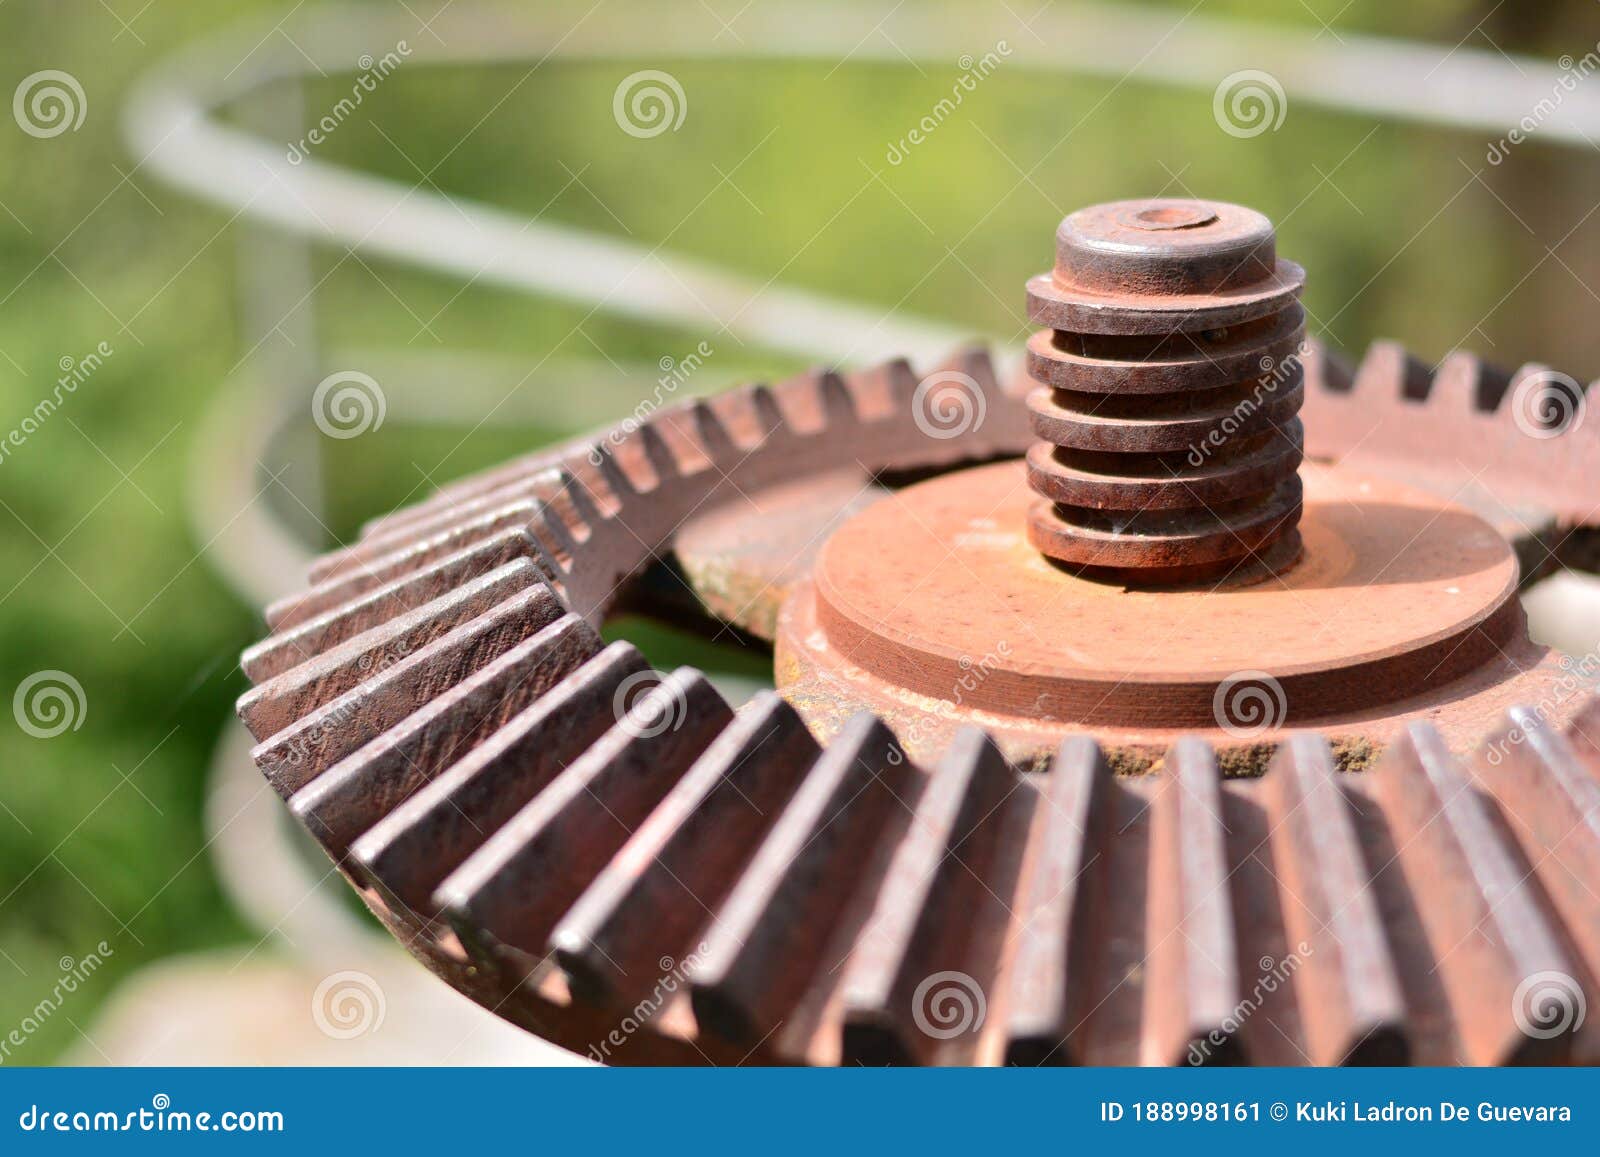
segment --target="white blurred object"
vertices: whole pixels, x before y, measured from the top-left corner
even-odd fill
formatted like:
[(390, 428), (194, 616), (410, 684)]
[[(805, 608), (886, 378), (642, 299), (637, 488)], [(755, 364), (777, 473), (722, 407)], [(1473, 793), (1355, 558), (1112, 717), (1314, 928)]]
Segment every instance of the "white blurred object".
[(581, 1065), (589, 1063), (507, 1023), (454, 991), (393, 946), (379, 942), (359, 957), (359, 967), (381, 996), (382, 1017), (354, 1021), (348, 1034), (320, 1028), (313, 1004), (326, 976), (318, 969), (270, 950), (248, 955), (236, 949), (175, 957), (148, 966), (122, 985), (63, 1060), (67, 1064), (272, 1066), (417, 1065)]
[(1600, 651), (1600, 577), (1569, 571), (1561, 571), (1538, 583), (1524, 594), (1523, 603), (1529, 617), (1530, 632), (1536, 641), (1580, 658)]

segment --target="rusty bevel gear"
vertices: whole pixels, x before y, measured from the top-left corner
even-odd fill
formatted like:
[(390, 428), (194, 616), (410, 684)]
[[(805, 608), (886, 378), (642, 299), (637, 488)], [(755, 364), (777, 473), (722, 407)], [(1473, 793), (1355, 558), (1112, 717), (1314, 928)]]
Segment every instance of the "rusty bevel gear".
[[(1407, 725), (1370, 775), (1337, 776), (1329, 746), (1311, 735), (1283, 742), (1261, 780), (1224, 779), (1209, 744), (1179, 742), (1154, 776), (1114, 777), (1091, 735), (1068, 741), (1040, 773), (1016, 771), (977, 729), (962, 731), (937, 763), (921, 767), (879, 720), (859, 715), (824, 746), (783, 698), (763, 694), (736, 715), (696, 671), (656, 676), (629, 644), (603, 644), (594, 630), (640, 573), (679, 542), (685, 571), (720, 616), (762, 634), (798, 546), (880, 489), (864, 471), (928, 469), (1024, 449), (1025, 407), (999, 389), (980, 354), (953, 363), (985, 390), (989, 422), (957, 439), (928, 439), (909, 412), (917, 380), (902, 363), (847, 377), (821, 373), (662, 410), (630, 437), (599, 434), (453, 485), (417, 507), (372, 523), (358, 544), (322, 559), (310, 590), (268, 610), (274, 634), (242, 661), (256, 688), (240, 702), (262, 770), (383, 921), (425, 963), (480, 1003), (560, 1044), (613, 1062), (748, 1063), (844, 1061), (1178, 1063), (1190, 1058), (1286, 1063), (1392, 1060), (1480, 1063), (1600, 1058), (1596, 1027), (1531, 1036), (1515, 1005), (1529, 976), (1566, 977), (1592, 1006), (1600, 996), (1600, 709), (1545, 675), (1517, 686), (1557, 707), (1487, 721), (1476, 752), (1451, 751), (1426, 722)], [(1600, 479), (1600, 443), (1587, 425), (1540, 443), (1448, 382), (1492, 379), (1460, 361), (1427, 392), (1409, 385), (1386, 347), (1352, 377), (1316, 353), (1307, 360), (1307, 407), (1352, 436), (1310, 451), (1334, 459), (1356, 446), (1372, 473), (1452, 476), (1447, 459), (1416, 454), (1432, 430), (1478, 452), (1474, 506), (1536, 547), (1581, 525)], [(912, 1002), (929, 976), (961, 972), (987, 997), (983, 1024), (946, 1040), (928, 1034)], [(784, 549), (730, 551), (703, 527), (777, 495), (763, 524)], [(1285, 978), (1236, 1031), (1231, 1018), (1264, 972)], [(633, 1032), (613, 1031), (666, 981), (666, 1003)]]
[(1301, 507), (1300, 466), (1304, 438), (1299, 420), (1305, 317), (1297, 302), (1305, 281), (1303, 269), (1277, 256), (1274, 228), (1262, 214), (1232, 204), (1154, 198), (1097, 205), (1068, 215), (1057, 230), (1055, 268), (1027, 282), (1029, 316), (1047, 327), (1027, 343), (1027, 369), (1038, 386), (1026, 399), (1034, 432), (1041, 439), (1027, 454), (1029, 485), (1043, 498), (1028, 513), (1028, 534), (1039, 551), (1060, 562), (1139, 583), (1183, 581), (1236, 569), (1242, 561), (1269, 555), (1292, 559)]

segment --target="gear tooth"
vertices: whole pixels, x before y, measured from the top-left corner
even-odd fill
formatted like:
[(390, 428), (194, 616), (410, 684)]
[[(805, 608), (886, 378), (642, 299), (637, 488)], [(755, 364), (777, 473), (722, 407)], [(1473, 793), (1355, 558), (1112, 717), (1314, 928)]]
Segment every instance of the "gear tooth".
[(1571, 433), (1582, 425), (1582, 415), (1588, 401), (1584, 388), (1573, 378), (1541, 363), (1527, 363), (1511, 374), (1498, 395), (1495, 408), (1497, 412), (1508, 411), (1513, 421), (1547, 431), (1549, 437), (1559, 437)]
[(1544, 392), (1548, 393), (1550, 380), (1559, 376), (1552, 366), (1541, 363), (1529, 362), (1523, 364), (1509, 374), (1506, 387), (1494, 408), (1497, 411), (1507, 404), (1508, 399), (1516, 398), (1519, 388), (1524, 388), (1526, 383), (1538, 382), (1545, 383)]
[(252, 734), (260, 738), (275, 734), (309, 712), (366, 681), (382, 661), (410, 654), (538, 581), (538, 571), (528, 559), (519, 559), (467, 582), (424, 605), (381, 624), (260, 684), (238, 700), (238, 713)]
[(1430, 402), (1454, 407), (1467, 412), (1494, 412), (1505, 395), (1511, 380), (1510, 375), (1485, 363), (1482, 359), (1466, 351), (1452, 351), (1441, 363), (1433, 375), (1428, 395)]
[(606, 486), (610, 489), (618, 502), (624, 505), (642, 493), (618, 463), (614, 449), (610, 445), (596, 444), (590, 451), (589, 456), (590, 460), (599, 473)]
[(885, 363), (881, 368), (881, 375), (885, 385), (885, 392), (891, 412), (902, 412), (910, 406), (918, 384), (918, 379), (909, 361), (903, 358), (897, 358)]
[(1217, 1064), (1244, 1059), (1245, 1049), (1232, 1026), (1241, 997), (1236, 958), (1236, 932), (1229, 891), (1230, 869), (1216, 756), (1208, 744), (1193, 738), (1178, 741), (1167, 753), (1165, 781), (1154, 786), (1150, 824), (1149, 908), (1154, 945), (1148, 962), (1151, 1003), (1143, 1036), (1146, 1064), (1183, 1064), (1198, 1047), (1211, 1050), (1207, 1058)]
[(548, 451), (518, 470), (488, 470), (473, 481), (474, 485), (457, 489), (450, 485), (419, 504), (387, 515), (362, 533), (357, 543), (413, 538), (435, 526), (446, 525), (479, 510), (501, 506), (526, 494), (530, 498), (542, 498), (558, 487), (557, 476), (561, 466), (551, 458), (561, 451)]
[(472, 522), (483, 515), (523, 500), (535, 501), (551, 496), (559, 487), (557, 470), (548, 470), (538, 475), (441, 508), (429, 516), (363, 539), (345, 549), (324, 556), (313, 565), (311, 575), (313, 582), (325, 581), (361, 568), (373, 560)]
[(865, 885), (864, 876), (882, 873), (875, 865), (874, 845), (885, 826), (901, 808), (898, 799), (913, 772), (892, 733), (876, 718), (865, 712), (853, 718), (813, 764), (737, 880), (706, 934), (704, 948), (689, 971), (694, 1011), (699, 1024), (734, 1040), (755, 1046), (772, 1035), (786, 1038), (774, 1045), (781, 1053), (791, 1031), (804, 1036), (803, 1025), (784, 1025), (812, 983), (831, 984), (825, 952), (851, 898)]
[(998, 391), (998, 380), (990, 353), (986, 346), (979, 344), (965, 347), (957, 356), (957, 362), (962, 370), (978, 382), (985, 395), (992, 398)]
[(1008, 979), (1006, 1061), (1019, 1065), (1085, 1063), (1082, 1032), (1095, 1003), (1089, 995), (1093, 966), (1090, 950), (1098, 936), (1092, 921), (1093, 898), (1107, 886), (1105, 850), (1111, 795), (1117, 790), (1100, 746), (1086, 736), (1063, 741), (1038, 792), (1031, 843), (1035, 850), (1017, 914), (1017, 948)]
[(855, 399), (844, 378), (836, 371), (827, 370), (818, 375), (816, 382), (825, 427), (831, 428), (835, 426), (854, 423), (859, 418)]
[[(527, 700), (527, 706), (378, 821), (352, 844), (350, 853), (357, 870), (402, 910), (421, 913), (430, 919), (438, 915), (431, 898), (438, 885), (553, 780), (614, 726), (616, 696), (644, 679), (655, 679), (642, 655), (630, 643), (614, 642), (541, 695)], [(536, 641), (558, 628), (574, 638), (582, 635), (568, 617), (521, 646), (502, 661), (521, 673), (523, 653), (537, 649)]]
[(1319, 736), (1297, 735), (1279, 745), (1263, 785), (1272, 857), (1279, 878), (1275, 886), (1282, 909), (1285, 936), (1294, 960), (1274, 959), (1269, 974), (1293, 967), (1306, 994), (1300, 1003), (1304, 1046), (1312, 1064), (1330, 1066), (1350, 1063), (1403, 1064), (1410, 1058), (1405, 1028), (1405, 1001), (1360, 840), (1352, 804), (1339, 785), (1330, 748)]
[[(535, 534), (528, 534), (529, 556), (538, 568), (546, 584), (550, 586), (567, 605), (571, 606), (571, 593), (569, 587), (569, 581), (573, 568), (562, 563)], [(588, 611), (572, 607), (587, 617)]]
[(757, 384), (749, 392), (749, 400), (756, 417), (763, 441), (786, 425), (784, 414), (772, 387), (765, 384)]
[(604, 518), (594, 497), (580, 477), (571, 471), (563, 469), (559, 476), (560, 484), (552, 498), (563, 498), (570, 504), (577, 519), (592, 531)]
[(1414, 357), (1400, 343), (1388, 340), (1378, 340), (1370, 345), (1355, 370), (1350, 392), (1357, 395), (1396, 397), (1419, 401), (1427, 396), (1432, 380), (1431, 371), (1427, 365)]
[(737, 460), (740, 454), (727, 426), (711, 405), (703, 399), (696, 399), (692, 404), (691, 411), (694, 433), (704, 454), (711, 463), (724, 463)]
[[(762, 692), (707, 749), (595, 879), (551, 934), (550, 945), (568, 976), (572, 992), (597, 1002), (631, 1006), (667, 973), (678, 971), (686, 951), (693, 959), (691, 939), (730, 888), (737, 873), (820, 750), (796, 711), (774, 692)], [(713, 842), (717, 854), (705, 854)]]
[(500, 945), (539, 960), (555, 924), (732, 718), (731, 709), (700, 672), (681, 668), (647, 691), (605, 736), (563, 771), (439, 885), (432, 904), (449, 918), (463, 942), (476, 952), (490, 955)]
[(770, 426), (757, 411), (753, 398), (756, 386), (742, 385), (698, 401), (710, 410), (710, 418), (721, 427), (722, 435), (732, 445), (736, 460), (744, 458), (753, 450), (759, 447), (766, 434), (770, 432)]
[(979, 344), (966, 344), (954, 351), (926, 377), (934, 377), (940, 374), (958, 374), (973, 379), (985, 400), (995, 401), (1000, 393), (994, 366), (986, 346)]
[(896, 413), (908, 412), (912, 404), (920, 379), (909, 362), (901, 361), (891, 377), (891, 393)]
[(1452, 1016), (1462, 1058), (1467, 1064), (1560, 1063), (1570, 1054), (1571, 1035), (1540, 1038), (1527, 1034), (1517, 1025), (1517, 988), (1527, 977), (1546, 972), (1575, 976), (1555, 932), (1544, 916), (1528, 873), (1518, 863), (1483, 798), (1474, 790), (1436, 731), (1423, 724), (1411, 724), (1388, 749), (1375, 772), (1373, 785), (1386, 817), (1402, 872), (1418, 894), (1416, 908), (1431, 959), (1417, 975), (1437, 975)]
[(860, 420), (856, 400), (842, 376), (831, 369), (815, 368), (792, 376), (774, 386), (774, 394), (784, 408), (783, 425), (803, 436), (813, 437), (825, 432), (855, 425)]
[(920, 991), (929, 976), (956, 974), (947, 995), (966, 1001), (982, 1000), (991, 975), (968, 976), (975, 932), (1005, 886), (997, 877), (1002, 827), (1009, 814), (1004, 806), (1017, 789), (1016, 775), (986, 732), (970, 727), (960, 731), (913, 805), (914, 809), (844, 973), (841, 998), (844, 1009), (843, 1062), (933, 1062), (947, 1055), (917, 1024), (941, 996)]
[(645, 456), (655, 476), (654, 489), (666, 485), (682, 474), (678, 461), (661, 433), (652, 422), (646, 422), (639, 427), (636, 436), (639, 440)]
[(537, 538), (547, 539), (554, 548), (556, 555), (571, 560), (580, 548), (578, 539), (563, 517), (548, 503), (541, 503), (529, 525)]
[[(512, 523), (507, 522), (507, 512), (530, 509), (540, 499), (531, 486), (510, 494), (493, 494), (494, 501), (476, 502), (472, 509), (446, 510), (445, 514), (400, 533), (360, 542), (338, 555), (327, 555), (312, 575), (312, 582), (318, 586), (372, 571), (374, 567), (409, 554), (418, 557), (437, 558)], [(492, 524), (493, 530), (484, 530)]]
[(541, 585), (528, 588), (390, 666), (377, 671), (363, 684), (324, 704), (256, 745), (252, 758), (273, 787), (286, 798), (334, 764), (390, 728), (446, 688), (457, 683), (520, 641), (566, 613), (566, 608), (549, 588)]
[[(1574, 716), (1567, 729), (1567, 737), (1570, 745), (1592, 776), (1600, 776), (1600, 696), (1590, 695), (1585, 704)], [(1589, 676), (1594, 673), (1594, 658), (1587, 658), (1575, 665), (1582, 675)]]
[(580, 475), (563, 471), (563, 486), (541, 503), (539, 509), (563, 523), (571, 537), (586, 541), (607, 520), (602, 507), (602, 499)]
[(374, 558), (317, 584), (299, 596), (279, 602), (268, 609), (267, 622), (274, 630), (285, 630), (358, 597), (419, 572), (438, 561), (511, 530), (525, 529), (536, 509), (532, 500), (520, 500), (443, 530), (427, 538), (402, 546), (389, 554)]
[[(1513, 707), (1502, 724), (1487, 736), (1470, 762), (1474, 783), (1496, 801), (1500, 814), (1566, 930), (1568, 940), (1588, 979), (1587, 993), (1576, 991), (1592, 1007), (1600, 998), (1595, 982), (1600, 976), (1600, 903), (1591, 884), (1600, 868), (1600, 789), (1591, 737), (1596, 709), (1592, 706), (1576, 718), (1565, 733), (1532, 708)], [(1574, 1024), (1575, 1063), (1600, 1063), (1600, 1033)], [(1579, 974), (1572, 973), (1574, 986), (1581, 983)]]
[(1302, 345), (1301, 357), (1308, 388), (1318, 388), (1336, 393), (1345, 394), (1350, 392), (1353, 386), (1356, 371), (1354, 366), (1342, 353), (1329, 347), (1319, 339), (1309, 337)]
[[(241, 660), (242, 670), (257, 685), (343, 642), (513, 560), (530, 556), (534, 550), (525, 529), (509, 529), (380, 587), (322, 611), (285, 628), (247, 650)], [(280, 618), (291, 613), (293, 602), (277, 605)]]
[(556, 466), (563, 449), (557, 448), (522, 456), (495, 467), (470, 474), (436, 489), (420, 502), (371, 520), (362, 526), (362, 538), (412, 525), (432, 517), (443, 509), (457, 506), (489, 493), (532, 480)]
[(600, 637), (574, 614), (561, 617), (417, 710), (394, 727), (336, 763), (300, 789), (289, 800), (290, 809), (336, 860), (344, 860), (351, 843), (414, 793), (462, 758), (602, 649)]

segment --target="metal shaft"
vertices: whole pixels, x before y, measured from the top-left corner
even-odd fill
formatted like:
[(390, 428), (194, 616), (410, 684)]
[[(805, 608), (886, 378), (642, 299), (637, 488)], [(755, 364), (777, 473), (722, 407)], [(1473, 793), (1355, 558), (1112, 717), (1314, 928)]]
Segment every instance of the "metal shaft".
[(1301, 267), (1277, 257), (1273, 225), (1259, 212), (1224, 203), (1154, 198), (1093, 206), (1068, 216), (1058, 229), (1055, 269), (1028, 281), (1030, 318), (1048, 327), (1029, 341), (1027, 365), (1037, 387), (1027, 399), (1032, 430), (1041, 439), (1027, 453), (1029, 484), (1041, 497), (1029, 513), (1029, 538), (1043, 554), (1071, 568), (1138, 584), (1162, 584), (1227, 574), (1260, 560), (1275, 565), (1298, 554), (1303, 433), (1297, 414), (1303, 397), (1304, 314), (1297, 301), (1305, 279)]

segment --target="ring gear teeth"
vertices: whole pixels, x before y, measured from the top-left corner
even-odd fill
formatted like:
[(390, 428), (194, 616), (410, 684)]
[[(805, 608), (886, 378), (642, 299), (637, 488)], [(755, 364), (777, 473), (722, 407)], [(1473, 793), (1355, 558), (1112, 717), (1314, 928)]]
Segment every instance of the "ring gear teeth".
[[(256, 687), (241, 702), (260, 768), (378, 916), (420, 960), (474, 1000), (556, 1043), (613, 1063), (1334, 1063), (1352, 1061), (1477, 1064), (1600, 1060), (1600, 1022), (1530, 1035), (1516, 1002), (1526, 976), (1566, 978), (1573, 1000), (1600, 1001), (1600, 704), (1587, 703), (1565, 729), (1516, 710), (1468, 758), (1452, 755), (1427, 723), (1412, 723), (1366, 775), (1338, 774), (1327, 741), (1304, 733), (1282, 741), (1261, 779), (1227, 779), (1208, 744), (1181, 742), (1152, 776), (1115, 777), (1092, 736), (1071, 737), (1040, 771), (1012, 768), (979, 729), (964, 730), (937, 767), (917, 767), (884, 723), (864, 713), (821, 748), (785, 701), (765, 694), (736, 716), (697, 671), (654, 674), (628, 643), (603, 644), (593, 628), (686, 520), (710, 500), (840, 470), (910, 470), (1022, 452), (1028, 441), (1025, 407), (970, 350), (953, 362), (986, 390), (988, 425), (949, 440), (929, 440), (908, 412), (916, 382), (902, 362), (845, 377), (817, 374), (659, 411), (630, 436), (610, 430), (448, 487), (415, 508), (374, 521), (360, 544), (324, 559), (308, 592), (273, 608), (273, 634), (243, 661)], [(1532, 511), (1564, 533), (1588, 524), (1600, 460), (1581, 425), (1543, 443), (1524, 437), (1474, 361), (1422, 380), (1392, 347), (1377, 347), (1355, 374), (1316, 348), (1305, 361), (1312, 452), (1460, 485), (1451, 459), (1486, 449), (1478, 499), (1505, 510)], [(932, 977), (967, 985), (969, 1023), (945, 1036), (909, 1003)], [(680, 725), (650, 734), (664, 711)]]

